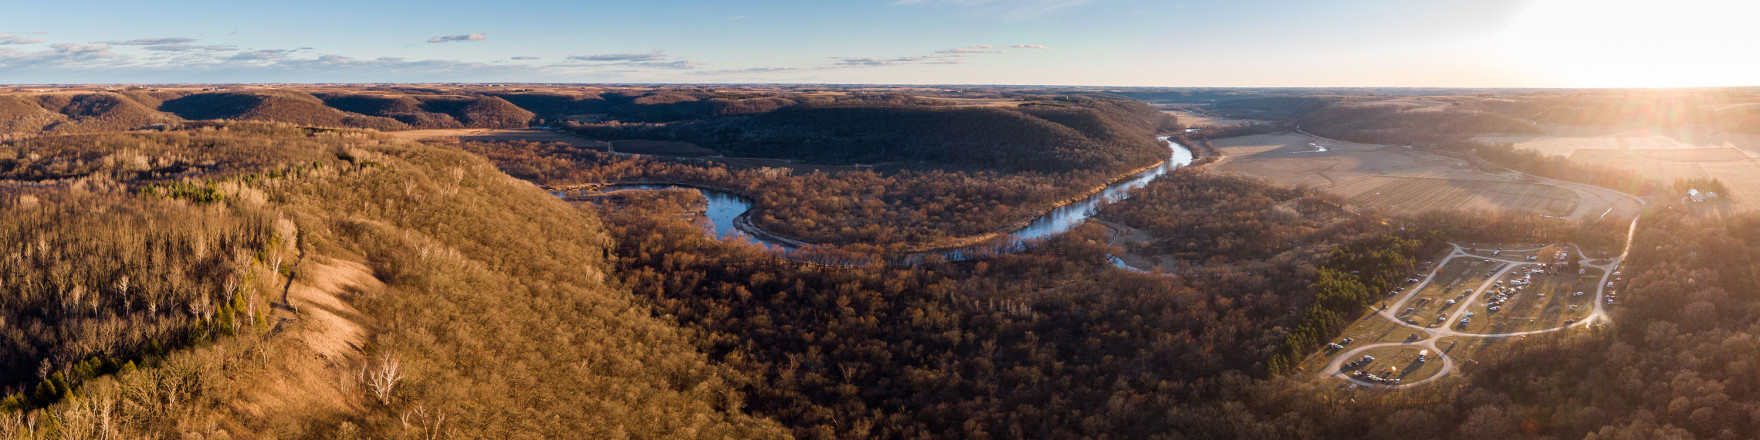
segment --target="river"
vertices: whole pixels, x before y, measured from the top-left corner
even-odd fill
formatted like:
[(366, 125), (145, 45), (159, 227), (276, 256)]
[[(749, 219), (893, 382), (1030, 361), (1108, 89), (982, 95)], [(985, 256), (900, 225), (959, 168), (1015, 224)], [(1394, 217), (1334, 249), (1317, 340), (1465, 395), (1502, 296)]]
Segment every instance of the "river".
[[(1023, 251), (1034, 242), (1045, 240), (1070, 231), (1098, 213), (1099, 208), (1129, 197), (1131, 191), (1144, 186), (1174, 169), (1188, 165), (1194, 160), (1192, 150), (1164, 136), (1157, 138), (1170, 149), (1170, 157), (1160, 165), (1114, 182), (1091, 196), (1064, 204), (1031, 221), (1028, 225), (1010, 233), (1005, 237), (982, 244), (958, 248), (922, 252), (895, 257), (892, 263), (910, 264), (931, 256), (937, 256), (951, 260), (966, 260), (997, 254)], [(604, 193), (635, 190), (687, 189), (699, 191), (708, 201), (705, 215), (713, 225), (714, 235), (720, 239), (736, 238), (777, 250), (786, 255), (795, 253), (798, 249), (785, 243), (766, 240), (755, 235), (743, 233), (736, 225), (736, 220), (752, 208), (752, 202), (744, 197), (717, 190), (671, 185), (615, 185), (600, 189)], [(1113, 257), (1114, 264), (1129, 269), (1120, 261)]]

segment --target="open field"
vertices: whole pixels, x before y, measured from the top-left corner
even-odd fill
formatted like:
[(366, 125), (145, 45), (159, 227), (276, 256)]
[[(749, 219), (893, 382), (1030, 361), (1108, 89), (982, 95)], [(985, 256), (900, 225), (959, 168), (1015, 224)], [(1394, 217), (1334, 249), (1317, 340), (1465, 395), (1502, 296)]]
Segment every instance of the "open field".
[[(1386, 378), (1396, 378), (1404, 382), (1421, 380), (1435, 375), (1441, 371), (1443, 364), (1436, 351), (1420, 346), (1394, 346), (1373, 348), (1353, 357), (1360, 359), (1364, 355), (1372, 356), (1374, 360), (1355, 369)], [(1426, 362), (1418, 362), (1419, 353), (1428, 351)]]
[(1511, 143), (1517, 148), (1535, 150), (1544, 154), (1564, 156), (1581, 163), (1630, 170), (1657, 181), (1668, 182), (1681, 178), (1717, 178), (1730, 188), (1727, 195), (1735, 197), (1734, 210), (1760, 209), (1760, 165), (1754, 161), (1760, 157), (1760, 136), (1718, 132), (1703, 128), (1628, 130), (1600, 127), (1570, 126), (1543, 126), (1548, 135), (1494, 136), (1475, 137), (1475, 141), (1487, 143)]
[(1688, 163), (1697, 162), (1711, 162), (1744, 161), (1751, 159), (1740, 150), (1732, 148), (1691, 148), (1689, 149), (1643, 149), (1621, 150), (1578, 150), (1570, 155), (1570, 160), (1589, 162), (1634, 160), (1680, 162)]
[[(1480, 259), (1466, 258), (1456, 258), (1445, 265), (1437, 273), (1434, 279), (1396, 311), (1395, 315), (1423, 326), (1430, 327), (1438, 324), (1437, 315), (1458, 311), (1462, 304), (1448, 305), (1449, 300), (1459, 300), (1463, 298), (1465, 289), (1476, 286), (1484, 280), (1484, 273), (1491, 270), (1501, 263), (1495, 262), (1487, 263)], [(1405, 308), (1413, 309), (1410, 313), (1405, 312)], [(1373, 316), (1370, 318), (1386, 319)]]
[(1291, 186), (1308, 185), (1348, 198), (1355, 204), (1398, 214), (1409, 214), (1436, 209), (1473, 208), (1530, 212), (1559, 217), (1592, 218), (1614, 209), (1625, 215), (1634, 214), (1639, 206), (1636, 202), (1614, 192), (1588, 186), (1524, 181), (1515, 173), (1493, 173), (1470, 166), (1463, 161), (1403, 147), (1353, 143), (1324, 139), (1297, 133), (1278, 133), (1218, 139), (1211, 142), (1227, 157), (1213, 166), (1216, 170), (1266, 179), (1278, 184)]
[(1556, 186), (1526, 183), (1465, 179), (1401, 178), (1367, 177), (1336, 186), (1338, 193), (1357, 193), (1350, 200), (1353, 204), (1378, 208), (1389, 212), (1414, 213), (1437, 210), (1482, 209), (1504, 211), (1527, 211), (1555, 217), (1565, 216), (1574, 212), (1580, 200), (1573, 192)]
[(1336, 357), (1357, 347), (1374, 343), (1399, 343), (1410, 342), (1427, 338), (1424, 332), (1398, 324), (1376, 313), (1368, 313), (1351, 324), (1339, 337), (1330, 342), (1341, 343), (1346, 337), (1354, 340), (1341, 349), (1323, 348), (1303, 361), (1297, 368), (1307, 371), (1319, 372)]
[(1245, 123), (1266, 122), (1258, 120), (1231, 118), (1227, 117), (1206, 115), (1187, 110), (1166, 110), (1167, 113), (1172, 114), (1176, 117), (1179, 123), (1188, 127), (1207, 126), (1223, 126), (1236, 125)]
[[(1524, 265), (1500, 278), (1501, 285), (1480, 296), (1468, 308), (1475, 313), (1471, 323), (1456, 328), (1463, 333), (1512, 333), (1546, 329), (1562, 326), (1566, 320), (1580, 320), (1588, 316), (1594, 308), (1595, 284), (1603, 273), (1598, 269), (1586, 268), (1583, 275), (1560, 270), (1557, 274), (1539, 271), (1539, 265)], [(1507, 300), (1501, 303), (1497, 311), (1489, 310), (1499, 289), (1508, 292)], [(1526, 287), (1516, 288), (1514, 283), (1521, 280), (1529, 281)], [(1574, 292), (1584, 292), (1583, 296), (1575, 296)]]
[(717, 153), (713, 150), (704, 148), (689, 142), (648, 140), (615, 140), (611, 142), (614, 151), (622, 153), (664, 155), (672, 156), (693, 157), (711, 156)]
[(1641, 175), (1663, 182), (1686, 178), (1715, 178), (1723, 182), (1728, 190), (1723, 196), (1732, 200), (1741, 209), (1760, 209), (1760, 164), (1734, 149), (1715, 149), (1649, 150), (1613, 151), (1580, 150), (1570, 156), (1572, 160), (1602, 166), (1631, 170)]
[(1434, 345), (1446, 355), (1454, 359), (1457, 367), (1462, 372), (1471, 373), (1477, 365), (1479, 359), (1492, 358), (1509, 350), (1511, 344), (1516, 343), (1522, 339), (1521, 337), (1498, 338), (1451, 336), (1440, 338)]
[(1657, 129), (1632, 129), (1608, 127), (1584, 126), (1540, 125), (1547, 134), (1533, 135), (1493, 135), (1473, 137), (1475, 141), (1483, 143), (1512, 143), (1516, 148), (1533, 150), (1550, 155), (1569, 156), (1579, 150), (1668, 149), (1734, 148), (1750, 156), (1760, 157), (1760, 135), (1719, 132), (1703, 128)]

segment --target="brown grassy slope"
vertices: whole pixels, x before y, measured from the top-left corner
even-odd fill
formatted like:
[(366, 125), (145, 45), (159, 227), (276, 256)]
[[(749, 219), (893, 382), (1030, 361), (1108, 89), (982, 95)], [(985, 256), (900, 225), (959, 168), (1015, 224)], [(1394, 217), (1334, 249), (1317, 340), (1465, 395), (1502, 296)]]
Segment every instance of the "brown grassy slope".
[(38, 101), (43, 108), (67, 116), (66, 120), (48, 127), (49, 133), (82, 133), (129, 130), (157, 124), (166, 124), (181, 121), (179, 117), (158, 111), (125, 95), (114, 93), (87, 93), (74, 95), (60, 94), (39, 96)]
[(33, 100), (26, 96), (0, 96), (0, 135), (36, 134), (57, 123), (65, 120), (67, 116), (44, 109)]
[(342, 111), (326, 106), (320, 99), (305, 93), (289, 91), (261, 91), (257, 92), (226, 92), (193, 94), (165, 101), (158, 109), (191, 120), (205, 120), (224, 119), (281, 122), (329, 127), (371, 128), (385, 131), (410, 129), (410, 125), (391, 118), (364, 115)]
[(317, 94), (327, 106), (345, 111), (367, 115), (392, 118), (420, 129), (463, 128), (525, 128), (534, 117), (533, 113), (502, 99), (488, 96), (397, 96), (343, 93)]
[(483, 96), (463, 97), (442, 97), (421, 97), (422, 107), (428, 111), (450, 115), (465, 126), (475, 128), (525, 128), (534, 117), (534, 113), (521, 108), (500, 98)]

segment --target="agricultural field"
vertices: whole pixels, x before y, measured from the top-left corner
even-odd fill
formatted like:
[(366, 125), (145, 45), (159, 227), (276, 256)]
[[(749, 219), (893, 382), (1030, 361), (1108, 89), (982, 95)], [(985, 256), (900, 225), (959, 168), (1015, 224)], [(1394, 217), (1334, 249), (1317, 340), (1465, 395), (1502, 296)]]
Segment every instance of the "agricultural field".
[[(1457, 328), (1460, 332), (1481, 334), (1522, 332), (1555, 328), (1563, 325), (1566, 320), (1579, 320), (1588, 316), (1594, 309), (1595, 286), (1602, 274), (1599, 269), (1585, 268), (1584, 274), (1561, 270), (1553, 273), (1539, 271), (1540, 265), (1523, 265), (1500, 278), (1501, 287), (1509, 292), (1506, 301), (1498, 304), (1499, 310), (1488, 310), (1495, 302), (1497, 287), (1476, 298), (1468, 309), (1475, 314), (1471, 323)], [(1515, 282), (1526, 279), (1529, 283), (1526, 287), (1515, 288)], [(1580, 297), (1575, 292), (1584, 292)]]
[(1408, 214), (1434, 209), (1471, 208), (1528, 212), (1561, 217), (1594, 218), (1614, 210), (1628, 216), (1637, 211), (1638, 204), (1626, 197), (1604, 189), (1565, 183), (1520, 181), (1518, 174), (1483, 170), (1456, 159), (1404, 147), (1343, 142), (1294, 133), (1277, 133), (1217, 139), (1210, 141), (1225, 157), (1211, 167), (1217, 171), (1261, 178), (1280, 185), (1292, 186), (1307, 185), (1351, 199), (1354, 204), (1400, 214)]
[(1369, 177), (1336, 186), (1338, 193), (1356, 193), (1349, 199), (1353, 204), (1380, 209), (1391, 213), (1412, 214), (1436, 210), (1466, 210), (1527, 211), (1557, 217), (1567, 216), (1575, 212), (1581, 200), (1574, 192), (1556, 186), (1541, 184), (1486, 180), (1456, 179)]
[(1728, 190), (1723, 196), (1729, 199), (1742, 209), (1760, 209), (1760, 165), (1738, 150), (1730, 148), (1712, 149), (1605, 151), (1581, 150), (1571, 155), (1572, 160), (1596, 165), (1630, 170), (1659, 181), (1668, 182), (1685, 178), (1716, 178), (1724, 183)]
[(1760, 135), (1720, 132), (1703, 128), (1663, 129), (1628, 129), (1586, 126), (1540, 125), (1547, 134), (1539, 135), (1494, 135), (1473, 137), (1474, 141), (1487, 144), (1498, 143), (1511, 143), (1517, 148), (1533, 150), (1549, 155), (1570, 156), (1581, 150), (1654, 150), (1732, 148), (1751, 156), (1760, 157)]

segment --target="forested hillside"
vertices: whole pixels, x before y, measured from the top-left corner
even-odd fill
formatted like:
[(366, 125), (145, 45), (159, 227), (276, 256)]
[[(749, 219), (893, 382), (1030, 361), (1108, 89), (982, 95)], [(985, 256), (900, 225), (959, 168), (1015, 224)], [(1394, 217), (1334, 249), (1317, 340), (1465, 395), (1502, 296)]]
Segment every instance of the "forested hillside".
[(1198, 419), (1172, 415), (1212, 398), (1219, 389), (1264, 373), (1264, 363), (1284, 337), (1278, 327), (1293, 325), (1318, 264), (1312, 255), (1266, 261), (1251, 272), (1220, 268), (1201, 278), (1176, 278), (1116, 271), (1107, 264), (1104, 229), (1092, 225), (1055, 239), (1036, 251), (973, 263), (929, 264), (911, 268), (820, 268), (773, 258), (754, 248), (714, 241), (680, 218), (674, 198), (626, 201), (608, 215), (619, 244), (620, 271), (635, 292), (652, 300), (665, 313), (702, 332), (698, 341), (705, 351), (745, 375), (746, 409), (788, 425), (800, 438), (1175, 438)]
[[(592, 437), (596, 438), (783, 437), (770, 422), (742, 415), (732, 373), (693, 350), (688, 335), (653, 315), (613, 279), (608, 240), (596, 219), (466, 153), (441, 146), (391, 142), (366, 133), (272, 125), (230, 124), (146, 134), (45, 137), (0, 144), (0, 158), (8, 158), (3, 239), (14, 256), (0, 261), (0, 279), (7, 287), (8, 338), (0, 345), (14, 395), (5, 400), (0, 435), (57, 438), (269, 435), (275, 437)], [(195, 165), (178, 172), (153, 172), (182, 162)]]
[(1017, 108), (977, 107), (838, 105), (788, 107), (720, 130), (731, 134), (712, 144), (743, 156), (788, 158), (817, 163), (921, 163), (941, 166), (1018, 171), (1064, 172), (1080, 170), (1120, 171), (1131, 168), (1131, 164), (1148, 164), (1166, 155), (1165, 149), (1152, 140), (1155, 134), (1172, 125), (1170, 119), (1138, 103), (1134, 106), (1101, 100), (1072, 98), (1061, 100), (1031, 101)]

